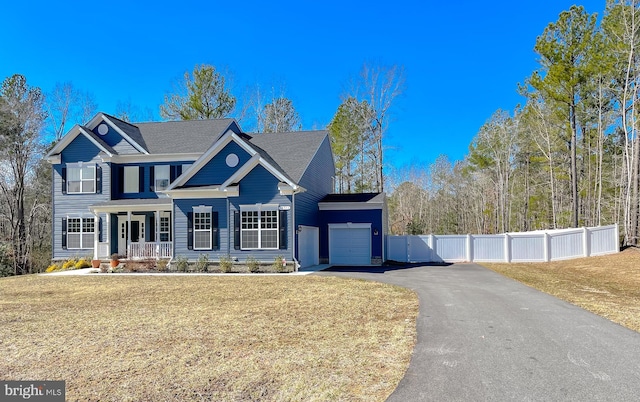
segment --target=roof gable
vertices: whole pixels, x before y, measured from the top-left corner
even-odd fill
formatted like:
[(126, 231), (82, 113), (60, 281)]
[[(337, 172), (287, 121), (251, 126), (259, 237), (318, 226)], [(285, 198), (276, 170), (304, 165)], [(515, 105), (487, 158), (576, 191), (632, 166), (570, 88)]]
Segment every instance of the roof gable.
[(216, 154), (186, 181), (184, 187), (218, 184), (222, 184), (230, 177), (234, 175), (241, 167), (247, 163), (252, 156), (249, 152), (236, 142), (231, 140)]

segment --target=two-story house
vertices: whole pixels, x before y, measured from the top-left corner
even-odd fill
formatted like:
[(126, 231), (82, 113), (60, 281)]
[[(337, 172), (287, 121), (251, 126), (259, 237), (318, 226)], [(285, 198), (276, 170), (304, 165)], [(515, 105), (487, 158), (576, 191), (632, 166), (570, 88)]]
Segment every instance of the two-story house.
[[(271, 261), (278, 255), (310, 265), (320, 262), (369, 264), (383, 262), (386, 219), (383, 195), (362, 195), (356, 202), (341, 195), (332, 195), (334, 166), (329, 137), (326, 131), (262, 134), (245, 134), (233, 119), (200, 120), (144, 123), (128, 123), (100, 112), (87, 124), (74, 126), (46, 156), (53, 168), (53, 260), (59, 260), (74, 256), (92, 255), (95, 259), (104, 259), (115, 253), (131, 258), (174, 258), (179, 255), (195, 261), (204, 252), (214, 262), (223, 254), (242, 261), (250, 255), (264, 262)], [(325, 222), (323, 216), (341, 221)], [(355, 235), (360, 241), (351, 241)]]

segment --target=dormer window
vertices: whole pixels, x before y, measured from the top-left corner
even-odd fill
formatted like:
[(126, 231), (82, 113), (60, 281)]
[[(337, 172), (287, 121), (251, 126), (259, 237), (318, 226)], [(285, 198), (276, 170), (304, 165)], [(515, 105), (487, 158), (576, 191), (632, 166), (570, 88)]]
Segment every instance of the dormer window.
[(67, 194), (73, 194), (96, 193), (96, 169), (95, 165), (67, 165), (66, 179), (67, 183)]

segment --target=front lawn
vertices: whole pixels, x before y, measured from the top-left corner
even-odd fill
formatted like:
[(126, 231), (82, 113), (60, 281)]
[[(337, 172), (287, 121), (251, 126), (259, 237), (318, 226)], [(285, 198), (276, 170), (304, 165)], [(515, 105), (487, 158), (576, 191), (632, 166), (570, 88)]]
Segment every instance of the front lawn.
[(382, 401), (394, 390), (408, 366), (415, 341), (415, 324), (418, 308), (417, 296), (409, 290), (380, 283), (316, 276), (286, 277), (150, 276), (96, 276), (58, 277), (35, 275), (0, 279), (0, 380), (66, 380), (67, 400), (231, 400), (347, 400)]

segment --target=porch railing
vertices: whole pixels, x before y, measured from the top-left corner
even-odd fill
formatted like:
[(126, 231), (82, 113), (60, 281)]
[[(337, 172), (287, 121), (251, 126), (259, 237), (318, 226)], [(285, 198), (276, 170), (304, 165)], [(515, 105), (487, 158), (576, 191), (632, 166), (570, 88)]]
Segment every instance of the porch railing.
[(172, 256), (172, 242), (139, 242), (137, 243), (131, 243), (128, 250), (127, 257), (131, 259), (153, 259), (160, 258), (158, 259), (171, 258)]

